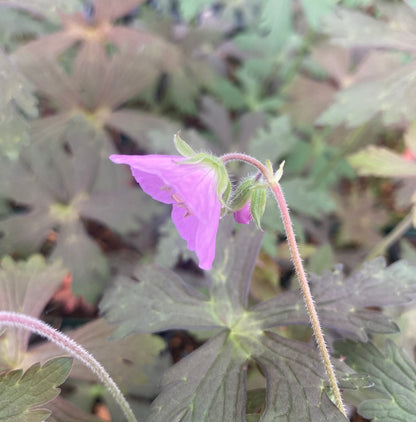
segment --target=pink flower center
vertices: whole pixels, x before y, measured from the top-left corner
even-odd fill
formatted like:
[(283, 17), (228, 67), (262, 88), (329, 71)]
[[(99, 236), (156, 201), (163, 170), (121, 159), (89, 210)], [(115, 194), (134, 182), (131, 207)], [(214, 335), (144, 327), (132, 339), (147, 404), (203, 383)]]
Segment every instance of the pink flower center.
[(166, 185), (161, 187), (161, 190), (164, 190), (170, 193), (170, 197), (175, 201), (178, 207), (184, 208), (186, 209), (186, 213), (184, 216), (184, 218), (189, 216), (193, 215), (193, 214), (187, 206), (183, 200), (178, 194), (174, 192), (172, 194), (172, 189)]

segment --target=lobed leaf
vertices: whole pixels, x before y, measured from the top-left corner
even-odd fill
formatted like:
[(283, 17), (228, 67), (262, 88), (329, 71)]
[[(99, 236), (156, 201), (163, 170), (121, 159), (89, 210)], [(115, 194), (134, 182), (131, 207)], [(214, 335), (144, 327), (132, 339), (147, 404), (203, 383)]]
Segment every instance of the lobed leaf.
[[(51, 233), (56, 233), (56, 243), (51, 257), (62, 259), (66, 267), (72, 272), (75, 292), (84, 294), (84, 298), (93, 301), (102, 290), (102, 282), (108, 278), (109, 270), (107, 260), (96, 242), (90, 238), (85, 229), (84, 219), (92, 220), (106, 225), (118, 232), (123, 233), (139, 229), (146, 217), (157, 214), (151, 200), (130, 184), (130, 175), (126, 169), (113, 165), (108, 158), (108, 151), (102, 144), (95, 129), (79, 123), (66, 130), (61, 142), (36, 144), (25, 152), (17, 163), (6, 162), (0, 168), (0, 192), (0, 196), (16, 201), (26, 211), (12, 214), (0, 222), (0, 252), (27, 254), (36, 252)], [(129, 207), (119, 207), (120, 200), (128, 200)], [(9, 181), (13, 175), (13, 184)], [(89, 142), (84, 141), (88, 136)]]
[[(183, 282), (181, 278), (171, 271), (157, 267), (136, 268), (133, 278), (139, 282), (123, 277), (118, 278), (115, 285), (105, 295), (100, 304), (100, 311), (106, 315), (106, 319), (112, 323), (117, 323), (118, 327), (113, 337), (122, 337), (134, 332), (139, 333), (149, 333), (162, 331), (170, 329), (209, 329), (223, 326), (213, 313), (211, 305), (208, 299)], [(136, 321), (140, 321), (139, 326)]]
[(355, 85), (338, 93), (334, 102), (317, 120), (317, 124), (331, 125), (335, 126), (344, 123), (349, 127), (355, 127), (364, 123), (381, 114), (382, 119), (384, 124), (389, 125), (405, 119), (412, 120), (413, 112), (416, 106), (414, 79), (416, 76), (416, 64), (412, 61), (410, 64), (404, 65), (391, 71), (388, 75), (361, 82)]
[[(39, 316), (57, 288), (61, 284), (66, 272), (59, 263), (47, 264), (41, 255), (35, 255), (26, 261), (14, 261), (9, 257), (4, 257), (0, 263), (0, 310), (19, 312), (34, 317), (39, 317)], [(15, 362), (17, 366), (24, 357), (27, 350), (30, 336), (30, 331), (18, 328), (9, 328), (5, 334), (0, 337), (0, 369), (11, 367), (10, 363)]]
[(260, 128), (253, 137), (253, 142), (250, 143), (250, 154), (252, 155), (261, 161), (268, 159), (273, 163), (283, 158), (287, 154), (292, 151), (297, 139), (292, 132), (292, 130), (289, 118), (285, 115), (276, 118), (270, 121), (267, 129)]
[[(368, 340), (367, 332), (390, 333), (397, 331), (397, 327), (391, 318), (377, 311), (367, 309), (373, 307), (403, 304), (408, 302), (416, 297), (416, 286), (414, 282), (414, 268), (402, 260), (387, 267), (383, 258), (378, 258), (364, 264), (362, 268), (349, 277), (344, 278), (341, 265), (336, 266), (334, 272), (324, 272), (322, 276), (310, 275), (309, 279), (313, 296), (317, 304), (317, 309), (322, 325), (340, 331), (350, 338), (364, 341)], [(253, 319), (257, 320), (261, 328), (266, 329), (278, 325), (302, 323), (309, 323), (299, 292), (293, 291), (279, 295), (274, 298), (256, 305), (249, 310), (254, 313)]]
[[(119, 279), (117, 285), (107, 293), (100, 306), (108, 319), (120, 325), (115, 336), (123, 336), (132, 332), (157, 331), (173, 328), (220, 329), (218, 333), (198, 350), (181, 361), (167, 372), (162, 383), (162, 391), (153, 404), (149, 421), (208, 421), (245, 420), (245, 372), (247, 359), (255, 359), (268, 375), (268, 406), (260, 421), (279, 421), (316, 420), (324, 414), (328, 418), (322, 420), (343, 421), (343, 417), (327, 397), (324, 386), (324, 368), (318, 355), (310, 345), (284, 339), (263, 331), (255, 307), (247, 309), (247, 290), (260, 245), (261, 235), (245, 227), (233, 238), (229, 228), (219, 234), (218, 244), (223, 253), (214, 263), (209, 299), (199, 294), (184, 283), (173, 273), (154, 267), (144, 268), (136, 273), (139, 283)], [(269, 301), (269, 308), (283, 312), (302, 306), (297, 295), (295, 303), (290, 301), (285, 311)], [(309, 371), (307, 381), (303, 382), (304, 371)], [(292, 392), (296, 400), (290, 401), (289, 397)], [(136, 320), (142, 321), (139, 328)]]
[(42, 422), (50, 415), (49, 411), (43, 408), (38, 408), (54, 398), (60, 393), (56, 387), (64, 382), (68, 375), (71, 368), (72, 358), (60, 357), (47, 362), (42, 366), (36, 363), (25, 372), (21, 370), (16, 370), (0, 374), (0, 420), (6, 420), (9, 422)]
[(283, 338), (271, 332), (267, 332), (255, 339), (248, 337), (241, 339), (242, 348), (250, 351), (252, 357), (260, 366), (267, 380), (266, 401), (266, 410), (259, 421), (263, 422), (321, 421), (346, 422), (345, 418), (331, 401), (327, 394), (324, 379), (326, 378), (325, 371), (320, 355), (307, 344)]
[(380, 398), (365, 400), (358, 406), (358, 412), (364, 417), (373, 421), (388, 422), (392, 421), (405, 422), (416, 420), (416, 402), (415, 397), (416, 367), (413, 361), (391, 341), (387, 340), (383, 351), (379, 350), (371, 343), (357, 343), (350, 341), (337, 342), (335, 347), (337, 351), (346, 357), (346, 362), (355, 370), (369, 374), (371, 379), (374, 383), (375, 390), (382, 394)]
[[(169, 366), (169, 360), (166, 355), (160, 356), (165, 347), (165, 343), (159, 336), (145, 335), (131, 335), (126, 338), (115, 340), (108, 339), (117, 328), (102, 319), (97, 319), (76, 329), (65, 333), (92, 354), (108, 371), (110, 375), (120, 388), (124, 391), (142, 398), (152, 398), (158, 390), (162, 373)], [(39, 361), (43, 362), (62, 352), (54, 343), (48, 342), (31, 347), (22, 365), (26, 367), (32, 363)], [(97, 382), (97, 377), (90, 371), (86, 371), (84, 365), (76, 359), (73, 364), (70, 375), (71, 379), (75, 379), (93, 382)]]
[(167, 421), (178, 422), (223, 422), (244, 420), (245, 408), (245, 364), (247, 356), (244, 351), (232, 342), (227, 332), (223, 330), (191, 355), (183, 359), (165, 373), (162, 383), (162, 392), (152, 404), (152, 410), (148, 422), (163, 422)]

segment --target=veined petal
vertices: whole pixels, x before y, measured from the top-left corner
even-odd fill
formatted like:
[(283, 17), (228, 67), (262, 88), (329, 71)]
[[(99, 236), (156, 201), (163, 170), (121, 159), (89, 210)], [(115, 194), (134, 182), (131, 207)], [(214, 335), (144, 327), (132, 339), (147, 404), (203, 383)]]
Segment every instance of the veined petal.
[(164, 155), (129, 156), (123, 155), (113, 155), (109, 157), (114, 163), (127, 164), (131, 167), (132, 174), (144, 191), (158, 201), (173, 205), (172, 214), (172, 219), (180, 234), (187, 242), (188, 248), (196, 253), (200, 262), (199, 267), (209, 270), (215, 257), (215, 242), (221, 210), (221, 204), (217, 193), (218, 179), (217, 174), (214, 168), (204, 163), (191, 163), (183, 162), (185, 157)]

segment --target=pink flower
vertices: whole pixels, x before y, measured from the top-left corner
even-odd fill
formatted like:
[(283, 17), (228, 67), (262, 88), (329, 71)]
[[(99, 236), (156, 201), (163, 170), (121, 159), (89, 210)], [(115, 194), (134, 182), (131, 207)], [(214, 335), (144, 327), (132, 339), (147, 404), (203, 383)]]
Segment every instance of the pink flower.
[(250, 208), (251, 204), (250, 202), (246, 202), (244, 206), (240, 209), (236, 211), (233, 213), (235, 221), (238, 223), (243, 224), (249, 224), (252, 218), (251, 212)]
[(195, 251), (198, 258), (200, 268), (207, 270), (211, 269), (215, 254), (215, 246), (221, 208), (218, 192), (218, 177), (215, 168), (203, 162), (195, 163), (179, 163), (185, 160), (183, 156), (157, 155), (146, 155), (142, 156), (126, 155), (111, 155), (110, 159), (114, 162), (120, 164), (128, 164), (134, 177), (144, 191), (157, 201), (173, 205), (172, 210), (172, 219), (179, 233), (187, 242), (188, 249)]

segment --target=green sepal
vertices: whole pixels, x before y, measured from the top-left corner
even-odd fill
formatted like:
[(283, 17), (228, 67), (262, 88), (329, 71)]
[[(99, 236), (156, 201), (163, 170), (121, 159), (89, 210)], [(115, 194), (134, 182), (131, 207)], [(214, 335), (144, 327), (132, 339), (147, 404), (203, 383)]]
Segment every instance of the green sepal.
[(262, 231), (261, 223), (261, 219), (263, 216), (265, 211), (267, 196), (267, 188), (257, 188), (252, 190), (251, 198), (250, 211), (253, 219), (258, 228)]
[(196, 153), (177, 133), (174, 137), (175, 146), (177, 150), (182, 156), (187, 157), (187, 159), (180, 162), (180, 164), (203, 164), (213, 168), (216, 173), (218, 182), (217, 185), (217, 194), (222, 206), (227, 207), (227, 203), (231, 190), (231, 184), (227, 170), (224, 163), (220, 158), (207, 153)]
[(275, 183), (279, 183), (280, 180), (283, 174), (284, 167), (285, 163), (285, 161), (282, 161), (282, 162), (279, 167), (279, 168), (274, 175), (273, 180)]
[(254, 177), (249, 177), (244, 180), (238, 187), (235, 191), (228, 205), (229, 210), (233, 212), (239, 210), (244, 207), (245, 204), (251, 199), (252, 191), (256, 184)]
[(196, 154), (194, 150), (179, 136), (179, 132), (174, 135), (174, 142), (176, 150), (183, 156), (186, 157), (194, 157)]

